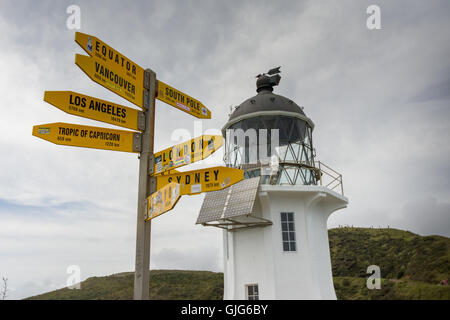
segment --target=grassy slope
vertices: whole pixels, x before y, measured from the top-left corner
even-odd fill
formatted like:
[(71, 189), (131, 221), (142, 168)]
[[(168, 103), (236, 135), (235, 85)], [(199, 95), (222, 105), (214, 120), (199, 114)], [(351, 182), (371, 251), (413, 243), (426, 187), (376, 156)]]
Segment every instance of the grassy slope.
[[(172, 299), (213, 300), (222, 299), (223, 291), (223, 274), (206, 271), (166, 270), (150, 270), (150, 299), (155, 300), (165, 300)], [(40, 295), (28, 298), (35, 300), (43, 299), (47, 300), (60, 299), (89, 300), (93, 300), (97, 299), (102, 300), (133, 299), (133, 289), (134, 273), (130, 272), (121, 273), (102, 277), (92, 277), (82, 282), (80, 290), (64, 288)]]
[(409, 232), (395, 229), (338, 228), (329, 230), (330, 248), (333, 272), (334, 276), (345, 276), (367, 278), (366, 270), (369, 265), (378, 265), (381, 269), (381, 277), (389, 279), (407, 279), (435, 284), (450, 277), (450, 239), (439, 236), (419, 236)]
[[(450, 300), (450, 286), (438, 286), (439, 280), (450, 278), (450, 239), (438, 236), (422, 237), (409, 232), (393, 229), (340, 228), (329, 230), (330, 246), (335, 288), (338, 299), (441, 299)], [(150, 276), (150, 299), (222, 299), (223, 291), (223, 274), (204, 271), (152, 270)], [(80, 290), (62, 289), (29, 298), (32, 299), (132, 299), (133, 273), (128, 272), (102, 277), (92, 277), (83, 282)], [(368, 290), (366, 286), (366, 280), (369, 275), (365, 273), (368, 265), (380, 265), (382, 278), (381, 290)]]
[(401, 280), (399, 281), (383, 279), (381, 281), (381, 289), (368, 290), (366, 286), (366, 279), (353, 277), (334, 277), (334, 284), (337, 297), (340, 300), (450, 300), (450, 287), (409, 280)]

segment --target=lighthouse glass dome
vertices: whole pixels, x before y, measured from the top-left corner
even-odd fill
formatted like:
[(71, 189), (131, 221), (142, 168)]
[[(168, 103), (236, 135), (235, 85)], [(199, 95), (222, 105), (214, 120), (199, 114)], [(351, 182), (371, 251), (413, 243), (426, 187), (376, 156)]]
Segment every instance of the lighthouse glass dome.
[[(224, 160), (227, 166), (244, 169), (246, 178), (261, 176), (261, 184), (292, 185), (309, 185), (317, 183), (316, 172), (314, 161), (315, 154), (312, 139), (312, 132), (314, 125), (310, 119), (306, 116), (301, 108), (291, 100), (280, 95), (272, 93), (272, 86), (259, 86), (258, 94), (239, 105), (230, 116), (228, 123), (223, 127), (223, 132), (226, 139)], [(278, 129), (278, 139), (272, 129)], [(272, 138), (276, 138), (273, 143), (276, 147), (272, 149)], [(265, 159), (270, 159), (270, 163)]]

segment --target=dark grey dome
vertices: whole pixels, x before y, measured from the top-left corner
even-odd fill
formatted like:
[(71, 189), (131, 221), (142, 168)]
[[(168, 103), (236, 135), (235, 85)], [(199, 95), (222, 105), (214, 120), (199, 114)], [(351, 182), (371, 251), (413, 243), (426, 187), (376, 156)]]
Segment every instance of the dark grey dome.
[(261, 90), (257, 95), (246, 100), (239, 105), (233, 112), (230, 116), (229, 121), (230, 121), (238, 117), (256, 112), (267, 111), (278, 111), (291, 112), (298, 113), (304, 116), (306, 115), (303, 111), (296, 103), (289, 99), (280, 95), (275, 94), (269, 90)]

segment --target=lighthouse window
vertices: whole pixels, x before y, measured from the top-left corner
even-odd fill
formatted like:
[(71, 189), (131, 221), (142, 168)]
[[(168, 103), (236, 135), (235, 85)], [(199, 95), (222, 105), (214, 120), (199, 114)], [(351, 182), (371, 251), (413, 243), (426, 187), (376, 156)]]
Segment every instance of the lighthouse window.
[(281, 215), (281, 223), (282, 235), (283, 251), (296, 251), (295, 231), (294, 220), (294, 213), (292, 212), (282, 212)]
[(259, 297), (258, 284), (252, 284), (250, 285), (246, 285), (247, 297), (248, 300), (259, 300)]

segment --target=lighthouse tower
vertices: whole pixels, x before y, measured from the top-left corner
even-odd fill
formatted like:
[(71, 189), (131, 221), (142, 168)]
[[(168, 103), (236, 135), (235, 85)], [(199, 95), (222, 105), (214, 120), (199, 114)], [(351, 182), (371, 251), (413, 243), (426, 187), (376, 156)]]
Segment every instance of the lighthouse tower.
[(280, 83), (279, 67), (257, 77), (257, 95), (246, 100), (233, 110), (222, 131), (226, 139), (224, 160), (227, 166), (244, 170), (244, 180), (226, 189), (206, 194), (197, 222), (205, 226), (215, 226), (223, 229), (224, 291), (224, 299), (336, 299), (333, 283), (327, 227), (327, 220), (331, 213), (347, 206), (348, 200), (343, 194), (342, 176), (316, 159), (312, 139), (314, 124), (305, 114), (302, 108), (288, 98), (273, 93), (273, 87)]

